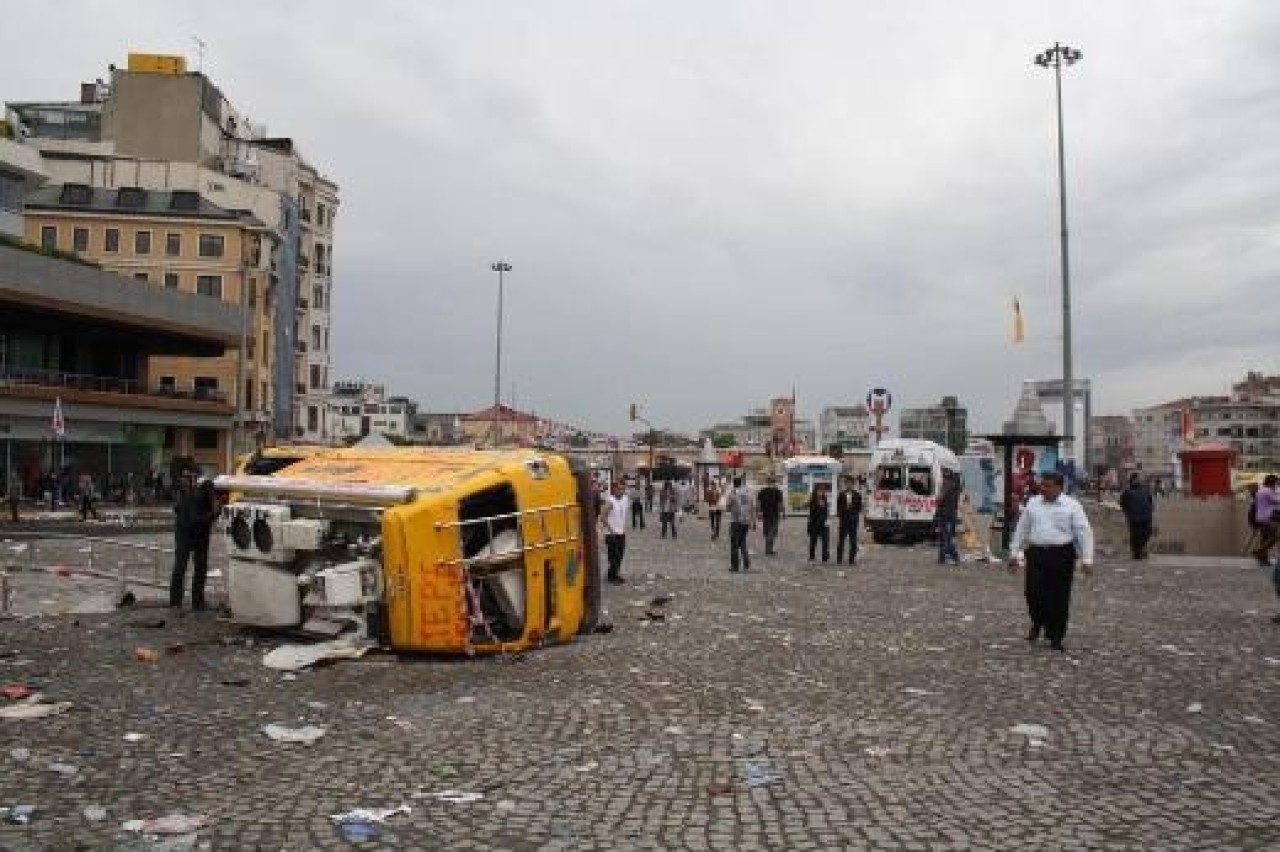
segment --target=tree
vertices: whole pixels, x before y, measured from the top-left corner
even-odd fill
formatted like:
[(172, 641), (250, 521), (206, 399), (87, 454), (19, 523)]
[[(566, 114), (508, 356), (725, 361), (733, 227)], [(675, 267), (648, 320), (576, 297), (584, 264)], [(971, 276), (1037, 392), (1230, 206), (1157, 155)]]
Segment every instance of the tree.
[(713, 433), (712, 438), (712, 443), (715, 448), (720, 449), (725, 449), (732, 448), (737, 446), (737, 441), (736, 436), (731, 433)]

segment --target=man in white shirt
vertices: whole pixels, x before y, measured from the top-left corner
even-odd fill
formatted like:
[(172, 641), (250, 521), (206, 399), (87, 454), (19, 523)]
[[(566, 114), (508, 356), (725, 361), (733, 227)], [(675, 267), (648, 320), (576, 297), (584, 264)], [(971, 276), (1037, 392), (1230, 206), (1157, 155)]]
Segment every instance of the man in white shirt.
[(629, 512), (630, 498), (626, 495), (624, 484), (620, 477), (613, 480), (609, 493), (604, 496), (599, 522), (603, 530), (608, 562), (607, 581), (618, 585), (626, 582), (620, 574), (626, 543), (626, 525)]
[(1031, 498), (1019, 517), (1011, 545), (1011, 567), (1025, 566), (1025, 595), (1032, 624), (1027, 640), (1036, 641), (1043, 630), (1054, 650), (1064, 651), (1063, 640), (1067, 628), (1070, 598), (1075, 562), (1078, 557), (1086, 574), (1092, 573), (1094, 542), (1092, 530), (1083, 508), (1077, 500), (1063, 493), (1063, 476), (1056, 472), (1047, 472), (1041, 478), (1039, 495)]

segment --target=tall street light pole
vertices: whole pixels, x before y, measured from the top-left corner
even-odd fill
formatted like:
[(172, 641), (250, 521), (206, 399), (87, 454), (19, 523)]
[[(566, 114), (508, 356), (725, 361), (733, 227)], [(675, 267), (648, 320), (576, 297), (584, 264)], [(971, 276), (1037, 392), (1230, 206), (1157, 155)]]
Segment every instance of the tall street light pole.
[(491, 437), (491, 443), (495, 448), (498, 444), (500, 436), (498, 430), (499, 422), (501, 379), (503, 312), (504, 274), (512, 270), (512, 266), (503, 260), (491, 264), (491, 269), (498, 273), (499, 283), (497, 305), (496, 348), (494, 383), (494, 394), (492, 414)]
[(1072, 351), (1070, 285), (1064, 140), (1062, 97), (1062, 68), (1076, 63), (1083, 57), (1080, 50), (1056, 43), (1052, 47), (1034, 57), (1034, 63), (1043, 68), (1052, 68), (1055, 76), (1059, 194), (1061, 273), (1062, 289), (1063, 381), (1063, 427), (1064, 455), (1069, 459), (1074, 459), (1074, 392)]

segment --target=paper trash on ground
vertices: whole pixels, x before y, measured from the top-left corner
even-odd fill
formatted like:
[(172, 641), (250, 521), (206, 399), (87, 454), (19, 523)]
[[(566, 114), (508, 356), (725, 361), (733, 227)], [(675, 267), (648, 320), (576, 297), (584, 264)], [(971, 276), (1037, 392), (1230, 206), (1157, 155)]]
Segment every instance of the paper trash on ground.
[(297, 728), (292, 728), (277, 724), (269, 724), (262, 727), (263, 732), (271, 739), (278, 742), (312, 744), (327, 733), (325, 729), (317, 726), (305, 726)]
[(158, 835), (185, 835), (195, 832), (208, 825), (208, 818), (202, 815), (191, 816), (179, 814), (171, 814), (166, 816), (144, 820), (140, 819), (130, 820), (122, 824), (122, 830), (131, 832)]
[(380, 823), (393, 816), (400, 814), (411, 814), (412, 810), (410, 806), (405, 803), (397, 807), (384, 809), (370, 808), (359, 808), (340, 814), (331, 815), (330, 819), (337, 823), (346, 823), (371, 822)]
[[(30, 701), (16, 704), (5, 707), (0, 707), (0, 719), (20, 720), (41, 718), (62, 713), (71, 708), (72, 702), (39, 703), (38, 701)], [(37, 699), (40, 696), (32, 696)]]
[(276, 648), (264, 655), (263, 664), (269, 668), (282, 671), (294, 671), (309, 667), (323, 661), (345, 659), (355, 659), (364, 655), (373, 646), (353, 636), (311, 644), (298, 644), (284, 645)]

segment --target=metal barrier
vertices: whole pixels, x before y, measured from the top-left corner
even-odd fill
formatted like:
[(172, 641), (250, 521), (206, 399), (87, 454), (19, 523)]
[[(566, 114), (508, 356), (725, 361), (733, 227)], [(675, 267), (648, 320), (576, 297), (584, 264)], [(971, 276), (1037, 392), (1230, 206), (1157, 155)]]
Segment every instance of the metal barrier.
[[(117, 596), (123, 596), (131, 585), (167, 589), (174, 553), (173, 548), (160, 545), (78, 534), (31, 531), (6, 531), (0, 539), (0, 614), (12, 611), (16, 574), (22, 572), (50, 571), (59, 568), (67, 568), (86, 576), (117, 581)], [(58, 545), (57, 564), (42, 564), (39, 553), (42, 544), (53, 546)], [(222, 571), (214, 567), (212, 558), (207, 584), (215, 588), (223, 582)], [(68, 544), (77, 558), (67, 559)]]

